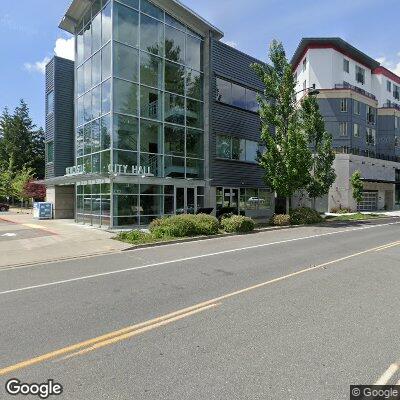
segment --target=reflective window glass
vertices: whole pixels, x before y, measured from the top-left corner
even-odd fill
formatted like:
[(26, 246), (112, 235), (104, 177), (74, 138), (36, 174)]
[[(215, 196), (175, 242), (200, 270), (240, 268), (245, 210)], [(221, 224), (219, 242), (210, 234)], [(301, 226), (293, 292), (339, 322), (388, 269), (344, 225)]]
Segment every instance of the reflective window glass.
[(92, 152), (92, 148), (91, 129), (91, 124), (89, 123), (84, 126), (84, 155), (89, 154)]
[(158, 55), (163, 55), (164, 35), (164, 25), (159, 21), (155, 19), (142, 14), (141, 17), (141, 21), (140, 42), (141, 40), (140, 48), (150, 53)]
[(185, 176), (185, 159), (183, 158), (169, 156), (165, 156), (164, 159), (164, 176), (166, 177), (179, 178), (184, 178)]
[(137, 82), (139, 73), (139, 57), (138, 50), (128, 46), (114, 42), (114, 75), (121, 78)]
[(187, 35), (186, 40), (186, 64), (191, 67), (197, 70), (202, 70), (202, 50), (203, 48), (202, 41), (194, 37)]
[(164, 110), (164, 120), (171, 123), (183, 125), (185, 124), (185, 100), (183, 97), (169, 93), (165, 93)]
[(197, 99), (202, 100), (203, 98), (203, 76), (200, 72), (194, 71), (196, 70), (187, 69), (186, 82), (187, 96)]
[(185, 68), (182, 66), (165, 60), (165, 90), (175, 93), (183, 95), (184, 93), (184, 86)]
[(251, 111), (256, 112), (259, 110), (259, 104), (257, 98), (257, 92), (256, 92), (252, 90), (246, 89), (246, 105), (247, 110)]
[(87, 92), (91, 87), (91, 60), (87, 60), (83, 67), (84, 69), (84, 92)]
[(102, 11), (102, 43), (104, 44), (108, 42), (111, 38), (112, 21), (111, 20), (111, 1)]
[(92, 85), (94, 86), (98, 85), (101, 81), (101, 53), (99, 50), (92, 58)]
[(155, 153), (162, 153), (162, 145), (163, 139), (162, 124), (143, 120), (141, 121), (140, 138), (140, 148), (142, 152)]
[(92, 15), (94, 16), (101, 10), (102, 6), (102, 0), (94, 0), (92, 4)]
[(77, 96), (79, 96), (83, 94), (84, 92), (84, 73), (83, 66), (82, 66), (77, 69), (76, 74), (77, 85), (76, 88), (77, 92)]
[(102, 50), (102, 80), (108, 79), (111, 75), (111, 45), (109, 42)]
[(246, 90), (244, 87), (234, 84), (232, 84), (232, 105), (245, 109), (246, 109)]
[[(97, 152), (100, 151), (100, 135), (101, 137), (100, 130), (100, 119), (96, 119), (98, 120), (93, 121), (91, 125), (92, 135), (92, 150), (93, 152)], [(100, 164), (100, 160), (99, 158), (99, 162)]]
[(100, 117), (101, 113), (101, 85), (99, 85), (92, 90), (92, 118), (94, 119)]
[(77, 100), (77, 123), (78, 125), (82, 125), (83, 124), (85, 120), (84, 115), (84, 95)]
[(171, 27), (165, 25), (165, 57), (173, 61), (180, 63), (185, 63), (185, 33)]
[(94, 53), (100, 49), (101, 45), (101, 24), (102, 26), (101, 19), (101, 13), (98, 13), (93, 20), (92, 25), (92, 53)]
[[(114, 215), (119, 216), (127, 216), (136, 215), (139, 213), (138, 202), (138, 195), (118, 195), (114, 196), (114, 200), (113, 204), (114, 210)], [(120, 221), (119, 225), (126, 225)]]
[(161, 58), (142, 52), (141, 53), (141, 59), (140, 63), (141, 63), (140, 69), (141, 75), (141, 83), (150, 86), (162, 89), (163, 73), (162, 75), (163, 69), (163, 61)]
[(160, 20), (163, 20), (164, 16), (163, 18), (164, 13), (161, 9), (157, 7), (148, 1), (146, 0), (142, 0), (141, 3), (141, 11), (156, 18)]
[(187, 99), (186, 122), (187, 126), (189, 126), (199, 128), (203, 128), (204, 123), (203, 110), (203, 104), (197, 101), (193, 100)]
[(138, 165), (137, 154), (136, 152), (118, 150), (113, 152), (114, 158), (114, 165), (117, 164), (123, 165), (134, 166)]
[(79, 157), (83, 156), (84, 148), (84, 129), (85, 128), (81, 127), (77, 129), (76, 140), (76, 151), (77, 157)]
[(185, 156), (185, 129), (175, 126), (165, 125), (164, 132), (164, 153), (176, 156)]
[(204, 139), (203, 132), (201, 131), (196, 130), (192, 129), (188, 129), (187, 131), (186, 140), (186, 157), (204, 158)]
[(205, 178), (204, 177), (204, 161), (200, 160), (187, 158), (186, 161), (186, 178), (201, 179)]
[(231, 137), (227, 135), (217, 135), (217, 145), (216, 143), (217, 148), (216, 149), (217, 157), (221, 158), (230, 159), (231, 159), (232, 155), (231, 148)]
[(84, 45), (83, 32), (81, 32), (77, 35), (76, 40), (77, 43), (76, 48), (76, 55), (77, 65), (81, 65), (84, 60)]
[[(92, 155), (92, 173), (100, 173), (100, 153), (97, 153)], [(97, 200), (98, 198), (98, 202), (96, 202), (96, 206), (98, 205), (98, 208), (96, 207), (96, 214), (98, 210), (99, 213), (100, 211), (100, 196), (99, 196), (95, 199)]]
[(114, 79), (114, 106), (116, 112), (130, 114), (134, 115), (138, 115), (138, 84), (132, 83), (118, 79)]
[(231, 104), (232, 100), (232, 84), (229, 82), (219, 78), (217, 78), (216, 81), (216, 100), (227, 104)]
[(89, 92), (84, 95), (84, 118), (85, 122), (89, 122), (92, 118), (91, 96), (91, 92)]
[(139, 9), (139, 0), (119, 0), (123, 3), (129, 6), (134, 8)]
[(111, 107), (111, 81), (110, 79), (102, 83), (102, 91), (101, 89), (102, 95), (102, 114), (105, 114), (109, 112)]
[(162, 163), (162, 159), (163, 157), (159, 155), (147, 153), (141, 153), (140, 160), (141, 166), (145, 168), (149, 168), (151, 173), (152, 174), (157, 177), (161, 177), (163, 176)]
[(114, 39), (120, 42), (130, 45), (134, 46), (138, 46), (138, 40), (139, 36), (138, 32), (139, 20), (139, 16), (138, 12), (123, 5), (116, 2), (114, 4)]
[(84, 43), (84, 60), (88, 59), (91, 55), (91, 42), (92, 42), (91, 38), (92, 32), (91, 28), (91, 24), (89, 23), (84, 29), (83, 37)]
[(109, 149), (108, 151), (104, 151), (100, 153), (101, 167), (101, 172), (103, 173), (107, 173), (109, 169), (110, 161), (110, 157), (111, 155)]
[(115, 114), (114, 117), (114, 141), (113, 145), (115, 149), (116, 148), (126, 150), (137, 151), (138, 133), (138, 118), (132, 117)]
[(254, 162), (257, 160), (258, 144), (257, 142), (253, 141), (246, 140), (246, 161)]
[(165, 14), (165, 23), (180, 30), (185, 31), (185, 25), (180, 22), (173, 17), (166, 13)]
[(161, 120), (161, 111), (162, 97), (161, 92), (156, 89), (149, 88), (142, 85), (141, 90), (140, 99), (141, 117), (149, 118), (152, 119)]
[(110, 148), (111, 140), (111, 133), (110, 128), (111, 124), (110, 119), (110, 115), (106, 115), (108, 116), (103, 116), (101, 119), (101, 136), (100, 141), (101, 149), (103, 150), (108, 149)]

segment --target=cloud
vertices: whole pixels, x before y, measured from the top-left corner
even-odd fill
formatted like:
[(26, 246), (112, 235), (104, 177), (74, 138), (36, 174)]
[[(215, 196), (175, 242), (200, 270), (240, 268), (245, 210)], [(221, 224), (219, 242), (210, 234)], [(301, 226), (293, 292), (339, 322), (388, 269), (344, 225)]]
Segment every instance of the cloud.
[(55, 44), (54, 53), (59, 57), (66, 58), (72, 60), (74, 60), (75, 56), (75, 41), (74, 37), (72, 37), (68, 39), (61, 38), (57, 39)]
[(29, 72), (38, 72), (44, 74), (45, 74), (45, 68), (48, 63), (50, 60), (50, 58), (49, 57), (45, 57), (43, 60), (35, 62), (36, 63), (25, 63), (23, 68)]
[(397, 60), (391, 60), (384, 56), (380, 57), (377, 58), (377, 61), (382, 65), (397, 75), (400, 76), (400, 52), (398, 52), (397, 55)]
[(30, 28), (17, 22), (8, 14), (5, 14), (0, 16), (0, 28), (4, 28), (4, 29), (27, 35), (37, 35), (38, 31)]
[(238, 47), (238, 43), (234, 41), (229, 41), (223, 40), (221, 41), (228, 45), (236, 49)]
[[(57, 38), (54, 49), (54, 54), (59, 57), (66, 58), (74, 61), (75, 47), (74, 37), (66, 39), (62, 38)], [(24, 63), (24, 69), (29, 72), (38, 72), (45, 75), (45, 68), (47, 64), (51, 59), (48, 55), (41, 60), (32, 63), (28, 62)]]

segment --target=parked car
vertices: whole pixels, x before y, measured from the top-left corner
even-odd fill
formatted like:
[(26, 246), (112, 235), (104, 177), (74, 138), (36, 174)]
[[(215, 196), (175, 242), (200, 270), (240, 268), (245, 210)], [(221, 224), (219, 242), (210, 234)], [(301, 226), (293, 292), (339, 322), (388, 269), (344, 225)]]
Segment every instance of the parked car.
[(4, 212), (9, 211), (9, 205), (5, 203), (0, 203), (0, 212)]

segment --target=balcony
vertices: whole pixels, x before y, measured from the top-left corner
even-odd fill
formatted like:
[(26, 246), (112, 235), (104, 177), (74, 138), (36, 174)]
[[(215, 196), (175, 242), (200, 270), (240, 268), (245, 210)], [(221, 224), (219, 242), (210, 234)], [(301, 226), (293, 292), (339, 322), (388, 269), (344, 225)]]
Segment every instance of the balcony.
[(395, 109), (400, 111), (400, 105), (399, 105), (395, 103), (393, 103), (389, 101), (388, 101), (382, 105), (382, 108), (386, 108)]
[(389, 161), (396, 162), (400, 162), (400, 157), (396, 156), (391, 156), (384, 154), (376, 153), (375, 151), (371, 150), (363, 150), (359, 148), (355, 148), (344, 146), (340, 146), (342, 147), (335, 147), (334, 150), (336, 154), (350, 154), (355, 155), (372, 158)]
[(335, 89), (349, 89), (365, 96), (373, 100), (376, 100), (376, 96), (368, 92), (363, 89), (357, 87), (346, 82), (343, 82), (343, 84), (335, 84)]

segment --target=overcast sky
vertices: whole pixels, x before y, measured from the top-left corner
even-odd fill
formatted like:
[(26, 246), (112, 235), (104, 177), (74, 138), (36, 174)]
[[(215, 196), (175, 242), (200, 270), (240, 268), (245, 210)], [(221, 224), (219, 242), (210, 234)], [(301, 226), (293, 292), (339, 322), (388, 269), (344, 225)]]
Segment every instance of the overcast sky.
[[(398, 15), (400, 15), (400, 0), (337, 0), (333, 1), (297, 0), (180, 0), (225, 33), (225, 42), (255, 57), (266, 60), (268, 44), (274, 38), (282, 41), (290, 58), (302, 37), (319, 36), (339, 36), (366, 53), (382, 62), (389, 68), (400, 74), (400, 52)], [(6, 107), (15, 108), (20, 98), (24, 98), (30, 106), (34, 122), (40, 126), (44, 126), (44, 66), (53, 54), (68, 58), (73, 57), (71, 36), (58, 29), (58, 24), (69, 5), (70, 0), (22, 0), (10, 1), (0, 0), (0, 109)]]

